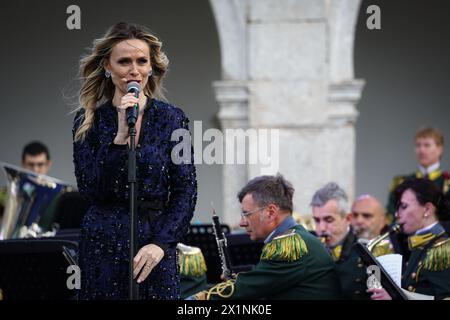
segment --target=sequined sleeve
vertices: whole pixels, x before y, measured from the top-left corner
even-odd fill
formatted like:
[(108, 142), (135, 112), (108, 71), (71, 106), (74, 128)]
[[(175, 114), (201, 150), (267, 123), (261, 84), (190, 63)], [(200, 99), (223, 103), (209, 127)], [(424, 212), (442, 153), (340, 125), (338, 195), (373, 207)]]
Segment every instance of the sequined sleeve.
[[(113, 145), (111, 141), (102, 141), (102, 135), (98, 131), (95, 123), (88, 132), (83, 140), (74, 141), (73, 146), (73, 158), (77, 183), (80, 194), (92, 203), (106, 201), (114, 196), (113, 191), (114, 181), (126, 179), (125, 171), (119, 169), (125, 166), (126, 160), (126, 146), (119, 146)], [(80, 110), (75, 117), (73, 128), (73, 137), (83, 120), (84, 110)]]
[[(169, 200), (167, 204), (164, 217), (157, 222), (158, 226), (153, 243), (167, 245), (172, 245), (178, 243), (187, 232), (195, 209), (197, 194), (197, 189), (196, 172), (194, 164), (194, 155), (192, 145), (191, 146), (191, 158), (189, 163), (174, 164), (172, 160), (169, 169), (170, 181), (169, 189), (170, 191)], [(173, 130), (181, 128), (188, 130), (188, 126), (189, 120), (180, 109), (176, 109), (176, 113), (174, 117), (174, 123)], [(179, 141), (172, 141), (172, 149)]]

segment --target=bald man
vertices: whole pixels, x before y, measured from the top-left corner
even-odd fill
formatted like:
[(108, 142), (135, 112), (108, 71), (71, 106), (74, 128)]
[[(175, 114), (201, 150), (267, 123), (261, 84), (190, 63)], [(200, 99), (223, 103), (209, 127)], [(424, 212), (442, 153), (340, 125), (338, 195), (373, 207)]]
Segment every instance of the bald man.
[(361, 195), (354, 202), (351, 209), (351, 224), (355, 233), (359, 239), (363, 239), (370, 240), (387, 231), (387, 218), (385, 209), (378, 199), (370, 195)]

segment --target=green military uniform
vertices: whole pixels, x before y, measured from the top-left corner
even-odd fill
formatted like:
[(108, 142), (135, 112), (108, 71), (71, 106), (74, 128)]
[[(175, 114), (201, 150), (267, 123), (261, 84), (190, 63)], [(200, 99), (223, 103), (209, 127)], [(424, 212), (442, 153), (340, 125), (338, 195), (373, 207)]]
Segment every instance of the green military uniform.
[(450, 299), (450, 240), (448, 235), (444, 230), (439, 223), (425, 234), (410, 236), (408, 240), (411, 251), (411, 254), (402, 277), (402, 287), (412, 292), (433, 296), (437, 299)]
[(177, 249), (179, 261), (180, 283), (180, 297), (183, 299), (205, 289), (207, 286), (206, 270), (207, 271), (205, 260), (200, 248), (189, 246), (179, 243)]
[(344, 300), (345, 299), (370, 299), (370, 295), (366, 292), (367, 288), (367, 283), (366, 285), (367, 277), (366, 268), (356, 251), (353, 249), (353, 245), (357, 242), (357, 238), (350, 229), (341, 243), (335, 246), (328, 248), (333, 259), (336, 263), (341, 285)]
[[(389, 215), (388, 217), (391, 222), (395, 221), (396, 206), (395, 199), (395, 189), (403, 182), (407, 179), (412, 178), (425, 178), (422, 172), (418, 170), (413, 174), (401, 176), (395, 176), (391, 184), (388, 198), (387, 211)], [(442, 172), (439, 168), (438, 170), (433, 171), (428, 174), (427, 178), (435, 183), (441, 191), (445, 194), (450, 192), (450, 174), (446, 171)]]
[(292, 217), (288, 217), (282, 224), (286, 222), (291, 223), (288, 228), (279, 233), (275, 228), (275, 233), (267, 239), (262, 251), (261, 258), (252, 271), (238, 273), (236, 278), (219, 284), (206, 291), (196, 295), (197, 299), (270, 299), (340, 299), (339, 281), (334, 263), (319, 240), (301, 226), (296, 224)]

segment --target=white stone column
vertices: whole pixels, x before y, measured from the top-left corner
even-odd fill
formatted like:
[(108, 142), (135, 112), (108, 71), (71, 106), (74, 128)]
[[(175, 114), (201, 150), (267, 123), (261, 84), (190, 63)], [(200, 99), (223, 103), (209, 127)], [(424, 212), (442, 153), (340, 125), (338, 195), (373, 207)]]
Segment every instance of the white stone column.
[[(217, 98), (221, 107), (219, 115), (223, 128), (275, 128), (280, 130), (280, 171), (296, 188), (294, 203), (295, 210), (302, 214), (310, 213), (309, 202), (314, 192), (328, 181), (335, 181), (343, 186), (352, 200), (354, 195), (355, 167), (355, 131), (354, 126), (357, 116), (356, 105), (360, 98), (364, 82), (353, 78), (353, 47), (355, 28), (361, 0), (210, 0), (217, 24), (221, 48), (223, 81), (215, 85)], [(245, 175), (242, 167), (224, 167), (223, 173), (224, 193), (224, 211), (227, 223), (237, 225), (235, 192), (250, 178), (260, 174), (254, 166), (247, 166)], [(242, 92), (248, 90), (248, 97), (243, 98)]]
[[(217, 100), (220, 106), (218, 117), (220, 121), (222, 131), (225, 135), (228, 129), (248, 129), (248, 93), (246, 81), (218, 81), (213, 84), (215, 91)], [(223, 211), (221, 215), (223, 222), (229, 224), (232, 228), (237, 227), (240, 215), (240, 206), (237, 197), (238, 191), (246, 184), (248, 179), (247, 172), (247, 166), (244, 164), (229, 164), (225, 163), (222, 170), (223, 206)], [(226, 144), (232, 142), (225, 139)], [(223, 156), (226, 158), (226, 148)]]

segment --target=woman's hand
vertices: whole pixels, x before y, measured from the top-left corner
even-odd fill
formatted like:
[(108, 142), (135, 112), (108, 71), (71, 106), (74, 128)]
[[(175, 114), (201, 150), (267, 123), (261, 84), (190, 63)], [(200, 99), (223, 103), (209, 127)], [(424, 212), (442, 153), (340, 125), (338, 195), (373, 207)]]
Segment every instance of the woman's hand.
[(150, 244), (141, 248), (137, 254), (133, 261), (134, 263), (134, 272), (133, 270), (134, 280), (139, 275), (137, 282), (140, 283), (145, 280), (150, 273), (156, 265), (160, 262), (164, 255), (164, 251), (158, 246), (154, 244)]
[(126, 109), (135, 105), (139, 103), (139, 99), (135, 97), (133, 93), (128, 93), (121, 98), (120, 105), (117, 107), (118, 111), (118, 131), (116, 136), (114, 140), (114, 144), (127, 144), (129, 135), (129, 130), (127, 121), (126, 116)]
[(370, 296), (371, 300), (392, 300), (392, 299), (385, 289), (380, 289), (372, 288), (374, 289), (369, 289), (366, 291), (373, 294)]

